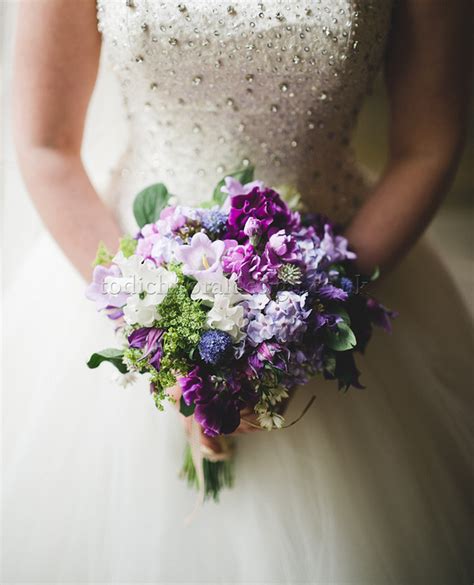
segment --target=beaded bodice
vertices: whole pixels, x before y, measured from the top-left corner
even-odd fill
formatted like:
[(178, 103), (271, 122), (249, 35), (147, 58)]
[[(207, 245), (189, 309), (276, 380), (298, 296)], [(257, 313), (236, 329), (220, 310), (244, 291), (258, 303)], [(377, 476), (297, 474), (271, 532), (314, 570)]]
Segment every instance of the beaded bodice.
[(182, 3), (159, 0), (98, 0), (98, 20), (105, 50), (119, 78), (130, 124), (130, 142), (114, 185), (122, 222), (130, 227), (130, 206), (136, 191), (155, 181), (164, 181), (183, 203), (196, 204), (208, 198), (217, 181), (226, 173), (252, 163), (256, 168), (256, 176), (275, 186), (289, 184), (297, 187), (312, 208), (328, 213), (343, 221), (349, 217), (367, 191), (367, 185), (352, 157), (350, 137), (362, 102), (380, 64), (390, 20), (391, 0), (205, 0), (186, 0)]

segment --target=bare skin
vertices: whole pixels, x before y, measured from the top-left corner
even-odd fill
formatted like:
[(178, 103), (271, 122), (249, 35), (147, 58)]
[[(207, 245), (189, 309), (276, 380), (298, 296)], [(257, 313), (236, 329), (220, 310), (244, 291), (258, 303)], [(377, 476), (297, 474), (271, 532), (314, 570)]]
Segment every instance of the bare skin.
[[(346, 233), (357, 253), (360, 271), (369, 274), (376, 265), (384, 271), (396, 263), (409, 249), (425, 229), (447, 191), (461, 151), (469, 100), (470, 43), (471, 1), (461, 0), (450, 3), (437, 0), (401, 0), (396, 3), (387, 54), (386, 73), (391, 108), (390, 155), (386, 168), (371, 196), (348, 227)], [(91, 262), (100, 239), (113, 250), (116, 246), (120, 231), (111, 211), (101, 202), (84, 170), (80, 154), (86, 112), (97, 74), (101, 41), (96, 24), (96, 8), (94, 0), (22, 0), (19, 11), (14, 85), (15, 117), (15, 135), (21, 169), (31, 196), (44, 222), (73, 264), (86, 279), (90, 278)], [(255, 428), (243, 422), (236, 433), (252, 432)], [(204, 439), (211, 448), (214, 441)]]

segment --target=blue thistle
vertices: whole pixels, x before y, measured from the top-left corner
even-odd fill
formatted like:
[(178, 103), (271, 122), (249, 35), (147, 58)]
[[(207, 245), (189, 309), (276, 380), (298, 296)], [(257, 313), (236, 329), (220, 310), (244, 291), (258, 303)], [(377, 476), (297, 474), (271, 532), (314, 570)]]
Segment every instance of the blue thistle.
[(227, 223), (228, 218), (227, 214), (216, 209), (207, 212), (202, 216), (201, 223), (202, 225), (209, 233), (217, 235), (223, 231)]
[(203, 333), (198, 345), (198, 350), (203, 361), (209, 364), (216, 365), (225, 355), (232, 345), (232, 340), (229, 334), (223, 331), (217, 330), (210, 330)]
[(347, 277), (343, 277), (340, 279), (340, 283), (339, 285), (341, 289), (345, 292), (350, 295), (354, 292), (354, 285), (351, 279)]

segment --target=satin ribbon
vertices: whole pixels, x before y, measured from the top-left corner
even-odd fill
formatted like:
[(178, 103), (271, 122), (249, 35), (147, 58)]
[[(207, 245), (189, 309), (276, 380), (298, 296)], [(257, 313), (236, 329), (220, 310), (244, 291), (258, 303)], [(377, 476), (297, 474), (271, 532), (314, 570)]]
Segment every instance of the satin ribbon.
[(192, 416), (189, 440), (191, 451), (191, 456), (195, 469), (198, 482), (198, 492), (194, 508), (190, 514), (186, 517), (185, 522), (186, 526), (190, 524), (204, 503), (205, 493), (205, 485), (203, 463), (203, 456), (201, 442), (201, 429), (199, 424), (196, 420), (194, 416)]

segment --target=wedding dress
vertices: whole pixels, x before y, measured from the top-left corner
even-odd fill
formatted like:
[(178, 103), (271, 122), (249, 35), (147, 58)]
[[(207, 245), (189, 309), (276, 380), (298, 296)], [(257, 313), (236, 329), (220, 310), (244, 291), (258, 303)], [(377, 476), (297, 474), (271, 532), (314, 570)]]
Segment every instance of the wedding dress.
[[(358, 360), (365, 389), (339, 393), (333, 383), (317, 379), (300, 390), (291, 411), (296, 415), (313, 393), (317, 400), (301, 422), (287, 430), (247, 435), (238, 439), (235, 488), (222, 494), (220, 504), (206, 503), (188, 527), (183, 521), (194, 506), (195, 495), (178, 477), (185, 435), (172, 407), (162, 414), (155, 409), (144, 381), (125, 389), (117, 387), (107, 365), (92, 372), (84, 366), (90, 352), (115, 344), (110, 325), (84, 297), (84, 285), (52, 243), (35, 251), (6, 299), (4, 458), (4, 539), (3, 582), (94, 583), (187, 583), (459, 584), (473, 582), (474, 566), (470, 559), (472, 458), (469, 411), (473, 369), (469, 317), (451, 280), (433, 252), (422, 241), (373, 292), (399, 314), (392, 336), (377, 332), (366, 355)], [(293, 185), (302, 193), (307, 206), (345, 222), (354, 214), (369, 191), (369, 179), (351, 155), (350, 137), (359, 109), (382, 59), (390, 23), (391, 2), (375, 0), (184, 0), (183, 4), (158, 0), (99, 0), (98, 17), (104, 48), (121, 84), (130, 126), (129, 147), (117, 167), (106, 196), (127, 231), (136, 231), (131, 206), (135, 193), (150, 183), (162, 180), (183, 204), (200, 204), (224, 174), (253, 163), (257, 177), (274, 186)]]

